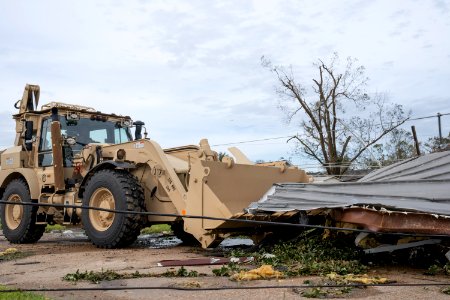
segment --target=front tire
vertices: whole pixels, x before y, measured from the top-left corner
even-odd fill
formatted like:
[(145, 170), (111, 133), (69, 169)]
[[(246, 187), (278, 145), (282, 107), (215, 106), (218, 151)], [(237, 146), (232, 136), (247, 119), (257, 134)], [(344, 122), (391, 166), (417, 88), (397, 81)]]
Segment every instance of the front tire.
[[(38, 208), (37, 206), (6, 204), (0, 204), (0, 214), (3, 231), (4, 236), (12, 243), (22, 244), (29, 243), (35, 243), (41, 238), (45, 230), (45, 225), (36, 225), (36, 215)], [(29, 203), (31, 202), (30, 192), (27, 183), (21, 179), (17, 179), (10, 182), (6, 188), (2, 199), (3, 201)]]
[[(123, 210), (143, 212), (144, 194), (142, 188), (134, 176), (123, 170), (107, 170), (99, 170), (88, 182), (83, 198), (83, 206), (97, 207), (106, 209), (117, 210)], [(94, 245), (103, 248), (116, 248), (125, 247), (133, 243), (137, 238), (143, 225), (145, 219), (142, 215), (132, 214), (115, 213), (88, 209), (83, 209), (82, 214), (82, 222), (87, 235)]]

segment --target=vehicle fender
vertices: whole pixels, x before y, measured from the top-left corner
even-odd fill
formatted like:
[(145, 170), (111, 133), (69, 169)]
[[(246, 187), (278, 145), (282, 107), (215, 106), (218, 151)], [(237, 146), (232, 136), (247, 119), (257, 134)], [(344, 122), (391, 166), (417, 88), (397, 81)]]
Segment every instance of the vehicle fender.
[(0, 170), (0, 181), (1, 195), (7, 186), (12, 180), (21, 178), (25, 180), (27, 183), (30, 191), (31, 199), (38, 199), (40, 194), (39, 182), (36, 174), (33, 169), (23, 168), (19, 168), (11, 170)]
[(79, 198), (82, 198), (82, 196), (84, 192), (86, 184), (90, 177), (91, 177), (97, 172), (100, 170), (107, 169), (118, 169), (116, 168), (125, 169), (132, 169), (136, 168), (135, 164), (130, 163), (126, 162), (122, 162), (118, 161), (108, 160), (109, 161), (104, 161), (98, 164), (91, 169), (82, 180), (78, 194)]

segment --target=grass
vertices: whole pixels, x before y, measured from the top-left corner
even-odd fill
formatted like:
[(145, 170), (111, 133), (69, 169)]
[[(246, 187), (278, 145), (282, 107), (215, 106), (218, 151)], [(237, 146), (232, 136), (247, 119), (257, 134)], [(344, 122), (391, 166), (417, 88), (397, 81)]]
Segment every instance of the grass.
[(151, 234), (167, 232), (171, 232), (171, 226), (168, 224), (156, 224), (149, 227), (144, 228), (141, 230), (141, 234)]
[[(51, 225), (48, 224), (45, 229), (45, 232), (48, 233), (55, 230), (58, 231), (62, 231), (66, 229), (66, 227), (62, 225), (57, 224)], [(0, 220), (0, 230), (2, 230), (1, 219)]]
[(58, 224), (56, 224), (52, 225), (48, 224), (45, 229), (45, 232), (48, 233), (54, 231), (63, 231), (67, 228), (65, 226)]
[[(10, 292), (6, 293), (4, 292), (0, 292), (0, 300), (12, 300), (10, 299), (19, 300), (41, 300), (50, 299), (48, 298), (47, 298), (42, 295), (37, 294), (28, 292), (22, 292), (16, 291), (18, 292)], [(5, 290), (14, 289), (9, 287), (0, 285), (0, 290)]]

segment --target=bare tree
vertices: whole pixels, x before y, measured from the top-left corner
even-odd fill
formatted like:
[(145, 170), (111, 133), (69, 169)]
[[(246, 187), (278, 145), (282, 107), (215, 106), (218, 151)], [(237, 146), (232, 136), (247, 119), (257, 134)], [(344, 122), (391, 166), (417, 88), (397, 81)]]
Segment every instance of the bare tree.
[(314, 65), (318, 72), (318, 77), (313, 79), (310, 87), (296, 80), (291, 67), (275, 66), (263, 56), (261, 60), (263, 65), (276, 75), (278, 82), (276, 90), (280, 97), (280, 103), (287, 115), (289, 123), (299, 114), (303, 114), (300, 124), (304, 134), (295, 136), (290, 139), (298, 142), (301, 149), (306, 155), (318, 161), (327, 171), (331, 175), (341, 175), (370, 147), (376, 143), (384, 136), (405, 122), (411, 113), (405, 113), (401, 105), (388, 103), (385, 95), (377, 94), (371, 97), (365, 92), (368, 80), (364, 73), (366, 68), (356, 65), (357, 59), (347, 58), (343, 71), (339, 70), (339, 59), (336, 52), (328, 64), (319, 59)]

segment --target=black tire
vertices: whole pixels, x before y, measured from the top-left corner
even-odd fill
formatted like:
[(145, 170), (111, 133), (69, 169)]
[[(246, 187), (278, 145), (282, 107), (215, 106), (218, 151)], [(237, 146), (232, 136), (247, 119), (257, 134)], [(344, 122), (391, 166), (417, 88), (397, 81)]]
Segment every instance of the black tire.
[[(12, 243), (21, 244), (37, 242), (42, 236), (45, 230), (46, 225), (36, 225), (36, 215), (38, 208), (37, 206), (33, 206), (25, 205), (21, 206), (21, 219), (16, 225), (11, 214), (13, 207), (12, 205), (2, 204), (0, 206), (0, 217), (4, 236)], [(27, 183), (21, 179), (15, 179), (8, 184), (2, 198), (3, 201), (33, 202), (31, 200), (29, 189)]]
[(183, 242), (183, 244), (191, 246), (196, 246), (200, 245), (200, 242), (191, 234), (184, 231), (184, 223), (181, 219), (181, 221), (176, 221), (172, 223), (171, 228), (175, 236)]
[[(140, 212), (144, 211), (144, 193), (142, 188), (135, 177), (126, 171), (122, 170), (113, 170), (108, 169), (99, 171), (90, 178), (83, 196), (83, 206), (95, 206), (95, 199), (100, 191), (108, 192), (112, 195), (114, 203), (113, 209)], [(145, 217), (137, 214), (113, 214), (112, 220), (108, 219), (105, 228), (101, 228), (102, 223), (97, 223), (99, 218), (103, 220), (98, 213), (102, 213), (94, 210), (83, 209), (82, 214), (82, 223), (87, 235), (93, 244), (102, 248), (118, 248), (125, 247), (133, 243), (137, 238), (144, 224)]]

